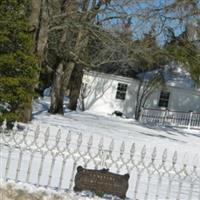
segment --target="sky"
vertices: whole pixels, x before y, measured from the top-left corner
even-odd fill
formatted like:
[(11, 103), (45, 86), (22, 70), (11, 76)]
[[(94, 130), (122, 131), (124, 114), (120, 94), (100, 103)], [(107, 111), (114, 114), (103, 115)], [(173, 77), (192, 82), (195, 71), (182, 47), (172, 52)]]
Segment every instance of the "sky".
[[(188, 4), (184, 9), (182, 4), (176, 8), (176, 12), (170, 10), (170, 11), (165, 12), (159, 9), (167, 5), (171, 5), (176, 0), (141, 0), (137, 2), (137, 0), (133, 1), (127, 0), (121, 1), (117, 0), (113, 0), (110, 5), (107, 6), (107, 11), (104, 10), (104, 14), (98, 16), (98, 19), (105, 19), (106, 17), (121, 16), (125, 16), (124, 21), (128, 21), (129, 17), (132, 16), (131, 22), (133, 35), (133, 39), (139, 39), (143, 37), (144, 33), (148, 33), (152, 27), (155, 27), (158, 42), (163, 44), (166, 38), (164, 33), (165, 27), (170, 27), (173, 29), (176, 36), (180, 35), (181, 33), (185, 31), (185, 27), (186, 23), (193, 21), (195, 19), (189, 18), (186, 22), (186, 20), (181, 21), (176, 19), (179, 17), (190, 11)], [(113, 25), (114, 26), (118, 26), (122, 21), (121, 19), (113, 19), (107, 22), (107, 26)], [(157, 8), (157, 12), (148, 12)], [(200, 8), (200, 0), (196, 0), (198, 1), (198, 8)], [(126, 5), (122, 4), (126, 1)], [(145, 20), (143, 18), (149, 16)], [(199, 15), (196, 19), (200, 19)]]

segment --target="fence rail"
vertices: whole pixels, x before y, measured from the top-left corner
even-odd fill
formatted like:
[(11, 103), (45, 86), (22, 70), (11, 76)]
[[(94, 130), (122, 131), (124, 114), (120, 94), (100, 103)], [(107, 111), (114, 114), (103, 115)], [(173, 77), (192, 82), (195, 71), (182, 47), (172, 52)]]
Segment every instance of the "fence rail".
[(161, 156), (161, 159), (158, 159), (158, 153), (156, 148), (154, 148), (149, 158), (145, 146), (142, 148), (141, 152), (137, 152), (134, 142), (128, 152), (125, 149), (126, 145), (123, 141), (120, 147), (116, 147), (118, 151), (115, 150), (113, 139), (109, 144), (105, 145), (102, 137), (96, 147), (92, 135), (85, 145), (82, 133), (73, 141), (73, 132), (69, 132), (63, 139), (61, 130), (51, 135), (49, 127), (44, 133), (39, 126), (32, 133), (27, 129), (23, 131), (17, 131), (17, 125), (16, 123), (11, 131), (6, 130), (6, 122), (4, 122), (1, 128), (0, 140), (1, 160), (0, 170), (4, 181), (11, 179), (17, 182), (19, 181), (45, 187), (64, 191), (68, 190), (72, 190), (77, 166), (81, 165), (86, 168), (95, 168), (93, 169), (109, 168), (110, 171), (122, 174), (128, 172), (130, 175), (128, 197), (135, 200), (148, 199), (155, 199), (160, 200), (164, 199), (189, 200), (200, 200), (200, 173), (199, 169), (198, 156), (195, 157), (193, 165), (189, 167), (186, 162), (182, 165), (177, 165), (177, 152), (174, 153), (170, 162), (167, 149), (165, 149)]
[(190, 112), (181, 112), (177, 111), (163, 110), (151, 109), (143, 108), (141, 113), (140, 120), (145, 123), (151, 123), (157, 125), (172, 126), (181, 127), (185, 127), (189, 129), (192, 128), (200, 129), (200, 113)]

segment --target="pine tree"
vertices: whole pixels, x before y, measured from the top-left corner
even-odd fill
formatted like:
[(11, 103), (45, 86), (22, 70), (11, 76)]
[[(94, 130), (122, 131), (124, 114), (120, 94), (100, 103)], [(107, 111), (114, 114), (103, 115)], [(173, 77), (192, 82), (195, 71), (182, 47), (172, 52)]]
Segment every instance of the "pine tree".
[(34, 87), (36, 84), (36, 77), (38, 70), (37, 59), (33, 52), (34, 46), (34, 41), (30, 32), (29, 31), (29, 26), (28, 22), (27, 9), (29, 4), (29, 0), (1, 0), (0, 5), (0, 121), (6, 118), (7, 120), (12, 121), (16, 120), (26, 122), (31, 119), (31, 114), (32, 100), (34, 93)]

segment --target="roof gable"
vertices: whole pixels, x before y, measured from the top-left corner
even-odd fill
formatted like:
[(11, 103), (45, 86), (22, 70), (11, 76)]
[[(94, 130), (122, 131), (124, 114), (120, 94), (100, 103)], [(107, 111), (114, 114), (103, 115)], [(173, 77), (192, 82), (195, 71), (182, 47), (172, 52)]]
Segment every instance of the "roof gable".
[(184, 69), (182, 65), (174, 62), (173, 62), (169, 64), (164, 66), (164, 67), (159, 69), (141, 73), (138, 75), (139, 79), (149, 81), (147, 80), (151, 80), (157, 74), (161, 73), (165, 81), (166, 85), (175, 87), (191, 89), (197, 89), (197, 86), (194, 80), (192, 80), (190, 73)]

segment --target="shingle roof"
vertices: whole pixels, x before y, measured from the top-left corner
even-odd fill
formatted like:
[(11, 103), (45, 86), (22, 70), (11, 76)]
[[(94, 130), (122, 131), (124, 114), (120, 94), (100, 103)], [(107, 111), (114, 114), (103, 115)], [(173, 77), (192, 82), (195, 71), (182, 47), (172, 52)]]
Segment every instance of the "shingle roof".
[(109, 74), (121, 76), (132, 78), (137, 78), (137, 74), (139, 73), (139, 70), (135, 67), (129, 65), (114, 63), (106, 63), (108, 64), (101, 65), (101, 66), (96, 68), (92, 68), (91, 70), (104, 73)]

